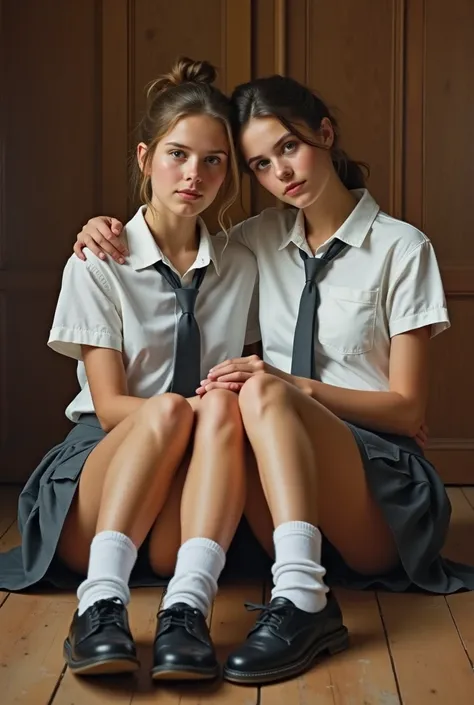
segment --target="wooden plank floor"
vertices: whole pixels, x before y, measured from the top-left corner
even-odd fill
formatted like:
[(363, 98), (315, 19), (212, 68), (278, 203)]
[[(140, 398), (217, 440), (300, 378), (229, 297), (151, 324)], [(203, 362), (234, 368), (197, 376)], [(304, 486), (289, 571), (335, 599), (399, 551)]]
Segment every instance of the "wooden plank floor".
[[(142, 670), (134, 676), (89, 679), (73, 677), (63, 663), (62, 645), (75, 605), (75, 596), (71, 593), (24, 595), (0, 593), (0, 701), (1, 705), (180, 705), (203, 705), (207, 703), (237, 705), (444, 705), (451, 701), (458, 705), (471, 705), (474, 701), (474, 593), (463, 593), (447, 597), (415, 594), (399, 595), (386, 593), (337, 591), (351, 637), (351, 647), (348, 651), (323, 661), (310, 672), (295, 680), (265, 688), (239, 687), (230, 684), (170, 686), (153, 685), (148, 675), (156, 614), (161, 598), (161, 589), (143, 589), (132, 592), (130, 621), (139, 648)], [(265, 585), (223, 586), (216, 601), (210, 618), (212, 634), (221, 660), (244, 636), (255, 618), (243, 608), (244, 601), (260, 602), (265, 595)], [(450, 558), (474, 564), (474, 488), (450, 488), (449, 492), (453, 507), (453, 520), (445, 551)], [(16, 488), (0, 486), (0, 552), (17, 544), (16, 507), (18, 492)]]

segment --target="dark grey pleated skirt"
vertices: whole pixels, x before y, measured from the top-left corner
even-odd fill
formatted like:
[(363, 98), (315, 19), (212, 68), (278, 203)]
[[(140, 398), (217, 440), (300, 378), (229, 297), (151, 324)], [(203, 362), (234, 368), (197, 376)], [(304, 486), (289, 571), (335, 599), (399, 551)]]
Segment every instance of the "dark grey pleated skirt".
[[(474, 568), (443, 559), (440, 555), (448, 529), (451, 507), (442, 481), (413, 439), (376, 433), (348, 424), (359, 447), (370, 489), (377, 501), (394, 536), (399, 551), (400, 563), (390, 574), (362, 576), (349, 569), (334, 547), (324, 538), (322, 562), (327, 571), (326, 579), (329, 585), (341, 585), (357, 589), (382, 588), (394, 591), (419, 590), (447, 594), (463, 589), (474, 589)], [(77, 488), (81, 472), (89, 454), (105, 435), (94, 414), (82, 417), (63, 442), (47, 453), (26, 484), (19, 498), (18, 522), (22, 538), (21, 546), (0, 555), (0, 589), (19, 590), (46, 585), (67, 589), (75, 588), (83, 578), (69, 570), (55, 555), (63, 524)], [(271, 563), (243, 519), (230, 548), (222, 580), (240, 578), (260, 577), (268, 573)], [(148, 561), (148, 548), (146, 540), (139, 552), (131, 580), (131, 587), (167, 584), (168, 577), (154, 575)]]

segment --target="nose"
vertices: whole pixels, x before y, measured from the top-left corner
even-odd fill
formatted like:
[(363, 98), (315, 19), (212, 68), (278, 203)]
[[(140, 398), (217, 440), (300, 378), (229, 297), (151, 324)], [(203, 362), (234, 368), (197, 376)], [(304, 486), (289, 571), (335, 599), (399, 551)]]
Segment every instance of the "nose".
[(278, 160), (275, 165), (275, 173), (278, 179), (282, 181), (287, 181), (293, 176), (293, 171), (291, 167), (288, 163), (283, 160)]
[(202, 180), (200, 172), (199, 164), (199, 160), (191, 158), (187, 160), (185, 173), (185, 177), (186, 181), (193, 183), (201, 183)]

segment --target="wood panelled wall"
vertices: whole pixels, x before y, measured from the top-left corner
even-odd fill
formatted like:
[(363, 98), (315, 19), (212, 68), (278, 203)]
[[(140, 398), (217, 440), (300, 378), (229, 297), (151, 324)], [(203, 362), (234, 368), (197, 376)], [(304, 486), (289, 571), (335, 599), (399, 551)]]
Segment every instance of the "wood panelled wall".
[[(169, 67), (179, 54), (212, 60), (220, 69), (219, 86), (227, 91), (252, 77), (280, 72), (307, 83), (329, 103), (340, 123), (344, 147), (353, 156), (371, 164), (370, 189), (384, 210), (423, 229), (434, 243), (442, 269), (453, 327), (433, 342), (432, 387), (428, 419), (431, 432), (430, 455), (447, 482), (474, 483), (474, 378), (471, 359), (474, 337), (474, 233), (472, 212), (474, 96), (474, 1), (451, 0), (448, 13), (443, 0), (217, 0), (171, 2), (163, 0), (0, 0), (0, 480), (24, 481), (42, 455), (69, 428), (62, 411), (76, 389), (74, 363), (47, 350), (46, 342), (63, 266), (78, 228), (89, 216), (103, 212), (125, 218), (130, 214), (127, 159), (133, 144), (132, 130), (144, 105), (144, 85)], [(273, 203), (271, 197), (245, 179), (241, 202), (233, 211), (235, 220)]]

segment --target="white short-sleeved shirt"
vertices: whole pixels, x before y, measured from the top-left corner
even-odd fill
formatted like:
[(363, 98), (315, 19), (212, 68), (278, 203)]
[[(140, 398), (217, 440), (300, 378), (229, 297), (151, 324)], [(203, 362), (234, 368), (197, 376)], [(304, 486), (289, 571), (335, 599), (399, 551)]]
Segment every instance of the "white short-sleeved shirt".
[[(81, 413), (92, 413), (94, 409), (81, 354), (81, 345), (109, 348), (123, 352), (129, 395), (148, 398), (168, 390), (172, 380), (177, 327), (181, 312), (173, 290), (152, 265), (161, 259), (179, 275), (157, 246), (144, 219), (144, 209), (140, 208), (124, 229), (130, 254), (125, 264), (120, 265), (109, 259), (105, 263), (87, 249), (85, 262), (73, 255), (65, 266), (61, 289), (48, 344), (54, 350), (78, 360), (77, 374), (81, 390), (66, 410), (67, 417), (76, 422)], [(244, 344), (259, 341), (258, 308), (253, 293), (256, 285), (257, 269), (255, 258), (248, 249), (237, 242), (228, 242), (224, 235), (210, 236), (204, 221), (200, 220), (200, 244), (195, 261), (182, 278), (183, 283), (190, 283), (195, 269), (209, 265), (197, 298), (195, 312), (201, 335), (201, 371), (204, 379), (211, 367), (230, 357), (241, 356)]]
[[(432, 245), (426, 236), (417, 229), (382, 212), (367, 190), (361, 189), (353, 192), (358, 199), (357, 206), (332, 238), (318, 248), (316, 256), (321, 257), (336, 236), (350, 246), (326, 268), (318, 281), (321, 300), (318, 310), (319, 329), (315, 352), (317, 369), (322, 382), (341, 387), (365, 390), (387, 390), (389, 385), (389, 357), (391, 337), (430, 324), (432, 337), (450, 326), (439, 268)], [(299, 248), (313, 256), (305, 239), (304, 213), (295, 209), (270, 209), (232, 228), (231, 238), (244, 244), (256, 255), (259, 274), (260, 325), (265, 361), (286, 372), (290, 372), (294, 336), (300, 300), (305, 281), (304, 264), (299, 254)]]

